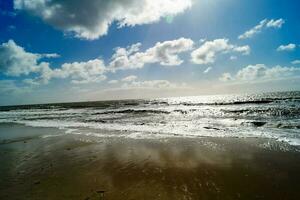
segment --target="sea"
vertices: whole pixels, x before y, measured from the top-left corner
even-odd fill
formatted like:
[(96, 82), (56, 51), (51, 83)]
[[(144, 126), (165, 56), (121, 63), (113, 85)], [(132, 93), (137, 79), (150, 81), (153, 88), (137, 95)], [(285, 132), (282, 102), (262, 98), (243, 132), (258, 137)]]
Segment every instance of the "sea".
[(268, 138), (287, 143), (294, 146), (300, 146), (300, 91), (282, 92), (235, 95), (216, 95), (163, 98), (86, 102), (43, 104), (0, 107), (0, 125), (3, 123), (14, 123), (21, 124), (32, 127), (45, 127), (62, 129), (65, 134), (75, 134), (90, 135), (96, 137), (112, 137), (140, 139), (183, 138), (215, 137), (220, 138)]

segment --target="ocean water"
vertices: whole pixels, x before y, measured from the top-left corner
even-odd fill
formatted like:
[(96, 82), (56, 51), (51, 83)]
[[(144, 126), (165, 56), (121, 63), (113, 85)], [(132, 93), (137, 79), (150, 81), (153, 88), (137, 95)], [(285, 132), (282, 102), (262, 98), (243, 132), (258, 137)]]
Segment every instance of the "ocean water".
[(144, 138), (197, 137), (233, 137), (246, 138), (250, 137), (263, 138), (270, 138), (286, 142), (292, 145), (300, 146), (300, 92), (279, 92), (275, 93), (271, 93), (240, 95), (227, 95), (205, 96), (163, 98), (157, 99), (135, 100), (109, 101), (53, 104), (0, 107), (0, 123), (17, 123), (35, 127), (55, 127), (64, 130), (65, 134), (79, 134), (92, 135), (96, 137), (115, 137)]

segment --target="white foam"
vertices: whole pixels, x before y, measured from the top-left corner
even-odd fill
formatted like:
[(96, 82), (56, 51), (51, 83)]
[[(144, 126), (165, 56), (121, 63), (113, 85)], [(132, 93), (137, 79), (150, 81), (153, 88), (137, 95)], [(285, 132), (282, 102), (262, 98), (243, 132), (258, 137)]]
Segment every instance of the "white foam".
[(46, 138), (57, 137), (64, 136), (61, 134), (54, 134), (50, 135), (44, 135), (40, 137), (42, 138)]

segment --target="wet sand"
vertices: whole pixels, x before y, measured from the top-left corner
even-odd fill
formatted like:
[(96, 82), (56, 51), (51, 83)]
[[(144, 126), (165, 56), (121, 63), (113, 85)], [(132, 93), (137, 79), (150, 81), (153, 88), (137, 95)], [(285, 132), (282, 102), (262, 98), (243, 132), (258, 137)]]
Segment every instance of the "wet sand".
[[(114, 138), (98, 138), (90, 136), (72, 135), (65, 135), (62, 130), (46, 128), (34, 128), (10, 124), (0, 124), (0, 199), (94, 199), (134, 199), (138, 200), (145, 199), (220, 199), (224, 200), (241, 199), (300, 199), (300, 149), (281, 142), (263, 139), (213, 138), (183, 139), (136, 139)], [(54, 137), (44, 137), (50, 133)]]

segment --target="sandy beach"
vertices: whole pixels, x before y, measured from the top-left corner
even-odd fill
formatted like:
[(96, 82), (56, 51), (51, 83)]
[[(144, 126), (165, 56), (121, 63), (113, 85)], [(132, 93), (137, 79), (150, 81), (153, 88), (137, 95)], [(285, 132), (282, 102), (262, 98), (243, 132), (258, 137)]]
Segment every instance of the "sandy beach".
[(148, 139), (98, 138), (90, 136), (66, 134), (61, 130), (49, 128), (33, 128), (20, 125), (7, 123), (0, 126), (1, 139), (0, 148), (0, 199), (138, 199), (292, 199), (300, 199), (300, 188), (298, 183), (300, 176), (300, 155), (299, 148), (291, 146), (286, 143), (273, 141), (269, 139), (207, 138), (191, 139)]
[(38, 0), (0, 0), (0, 200), (300, 200), (300, 0), (247, 0)]

